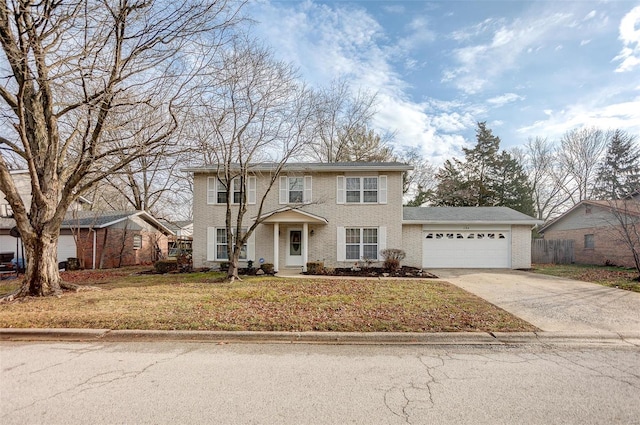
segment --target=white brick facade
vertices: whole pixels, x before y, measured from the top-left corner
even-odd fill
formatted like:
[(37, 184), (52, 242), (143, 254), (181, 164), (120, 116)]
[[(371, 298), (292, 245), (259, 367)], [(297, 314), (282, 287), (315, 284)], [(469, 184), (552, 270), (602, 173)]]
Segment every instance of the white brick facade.
[[(268, 169), (256, 170), (248, 186), (251, 186), (248, 198), (255, 202), (248, 205), (242, 227), (249, 227), (258, 216), (260, 203), (265, 198), (261, 214), (264, 220), (256, 229), (247, 248), (247, 260), (253, 260), (258, 267), (260, 260), (276, 265), (276, 269), (289, 267), (304, 268), (307, 262), (322, 261), (326, 267), (349, 267), (356, 262), (354, 253), (375, 252), (379, 259), (373, 265), (381, 265), (382, 261), (379, 251), (384, 248), (397, 248), (405, 251), (406, 257), (401, 264), (416, 267), (423, 267), (423, 226), (429, 221), (406, 219), (403, 215), (409, 209), (403, 209), (402, 174), (411, 168), (401, 164), (293, 164), (274, 178)], [(226, 203), (217, 204), (215, 174), (213, 169), (190, 169), (194, 174), (194, 209), (193, 258), (195, 267), (211, 267), (224, 260), (215, 258), (212, 242), (216, 229), (225, 228)], [(529, 268), (531, 264), (531, 224), (511, 226), (510, 268)], [(360, 187), (377, 182), (377, 202), (347, 203), (347, 194), (355, 197), (353, 187), (347, 191), (347, 178), (352, 185), (357, 182), (356, 177), (360, 178)], [(295, 240), (289, 240), (291, 230), (302, 237), (302, 248), (295, 257), (289, 255)], [(365, 231), (368, 239), (374, 231), (378, 240), (365, 246)], [(360, 246), (353, 247), (353, 234), (360, 231)], [(460, 208), (473, 214), (481, 208)], [(292, 198), (305, 201), (292, 204), (286, 202)], [(233, 221), (237, 215), (237, 207), (232, 207)], [(351, 244), (346, 241), (346, 234), (351, 235)], [(364, 188), (359, 198), (365, 200)], [(505, 222), (495, 221), (503, 226), (510, 226)], [(267, 191), (272, 179), (274, 185)], [(289, 197), (289, 187), (291, 191), (293, 198)]]
[[(402, 248), (402, 170), (367, 170), (357, 171), (358, 166), (346, 168), (344, 172), (334, 171), (323, 172), (313, 171), (282, 172), (281, 176), (306, 177), (311, 184), (311, 201), (306, 204), (280, 204), (280, 183), (278, 178), (266, 197), (262, 211), (263, 215), (289, 206), (325, 219), (327, 223), (308, 223), (307, 240), (308, 244), (307, 261), (323, 261), (327, 267), (343, 267), (353, 265), (354, 260), (338, 261), (338, 228), (379, 228), (379, 238), (386, 235), (385, 239), (377, 241), (379, 248)], [(213, 204), (207, 202), (208, 178), (215, 174), (194, 172), (194, 224), (193, 247), (194, 263), (195, 267), (213, 266), (216, 262), (207, 259), (207, 234), (210, 227), (225, 227), (226, 204)], [(337, 203), (338, 176), (345, 177), (378, 177), (379, 181), (386, 180), (386, 203)], [(262, 258), (265, 262), (274, 263), (274, 223), (262, 223), (255, 231), (254, 258), (248, 258), (257, 262)], [(260, 202), (267, 190), (271, 174), (257, 174), (256, 197), (256, 204), (248, 206), (243, 222), (243, 226), (249, 226), (258, 214)], [(277, 224), (279, 228), (278, 263), (280, 267), (287, 267), (286, 254), (288, 247), (287, 237), (289, 229), (303, 229), (302, 222), (291, 222), (284, 220)], [(237, 209), (233, 208), (233, 217), (237, 215)], [(383, 197), (379, 186), (379, 198)]]

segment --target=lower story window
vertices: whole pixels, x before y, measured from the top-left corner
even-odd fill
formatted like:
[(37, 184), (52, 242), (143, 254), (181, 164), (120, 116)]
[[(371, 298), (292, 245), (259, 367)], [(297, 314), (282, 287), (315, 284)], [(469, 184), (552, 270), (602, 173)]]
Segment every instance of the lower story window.
[[(229, 259), (227, 251), (227, 243), (228, 241), (226, 228), (217, 228), (216, 231), (216, 238), (215, 242), (216, 248), (216, 260), (227, 260)], [(247, 244), (244, 244), (241, 249), (239, 260), (247, 260)], [(243, 237), (247, 230), (246, 228), (241, 228)]]
[(346, 244), (346, 260), (358, 260), (363, 259), (374, 260), (378, 259), (378, 228), (346, 228), (345, 240)]
[(593, 249), (595, 245), (594, 236), (593, 234), (588, 234), (584, 235), (584, 248), (589, 249)]

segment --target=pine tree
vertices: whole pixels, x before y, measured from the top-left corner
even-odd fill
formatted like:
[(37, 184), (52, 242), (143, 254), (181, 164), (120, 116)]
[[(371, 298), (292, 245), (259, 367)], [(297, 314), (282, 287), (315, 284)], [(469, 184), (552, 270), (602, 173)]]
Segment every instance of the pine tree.
[(469, 183), (474, 193), (475, 202), (470, 199), (470, 203), (476, 206), (487, 206), (492, 204), (492, 199), (494, 195), (491, 188), (491, 182), (494, 177), (492, 174), (496, 171), (496, 158), (499, 151), (500, 140), (499, 137), (493, 135), (491, 130), (486, 127), (486, 122), (479, 122), (476, 132), (477, 145), (471, 149), (467, 148), (463, 148), (466, 166), (469, 174)]
[(615, 130), (613, 133), (607, 148), (606, 156), (598, 170), (595, 189), (593, 193), (596, 199), (619, 199), (636, 190), (640, 189), (640, 149), (635, 142), (635, 136), (629, 134), (620, 130)]
[(533, 195), (533, 191), (523, 167), (510, 153), (504, 151), (497, 157), (496, 164), (496, 169), (497, 173), (494, 177), (492, 188), (495, 205), (505, 206), (531, 216), (535, 215)]
[(522, 166), (512, 155), (504, 151), (500, 152), (500, 139), (487, 128), (485, 122), (479, 122), (476, 134), (477, 145), (472, 148), (462, 148), (465, 155), (464, 162), (456, 159), (446, 161), (435, 177), (439, 183), (431, 198), (431, 205), (448, 206), (506, 206), (529, 215), (534, 215), (532, 189)]

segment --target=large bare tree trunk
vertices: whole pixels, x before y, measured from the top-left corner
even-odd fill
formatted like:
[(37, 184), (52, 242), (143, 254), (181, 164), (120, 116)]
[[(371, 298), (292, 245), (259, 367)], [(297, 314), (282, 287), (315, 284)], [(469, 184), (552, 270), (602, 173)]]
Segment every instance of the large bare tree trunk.
[(18, 294), (20, 296), (38, 296), (59, 295), (61, 292), (61, 279), (59, 273), (57, 258), (58, 234), (52, 234), (42, 233), (24, 242), (27, 260), (25, 275), (21, 288)]

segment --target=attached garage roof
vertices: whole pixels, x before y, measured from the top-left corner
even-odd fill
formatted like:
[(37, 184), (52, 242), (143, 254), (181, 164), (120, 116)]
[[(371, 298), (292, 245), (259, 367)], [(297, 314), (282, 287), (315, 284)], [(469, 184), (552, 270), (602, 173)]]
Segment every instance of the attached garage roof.
[(541, 224), (543, 222), (507, 207), (403, 207), (403, 223), (439, 224), (472, 223), (495, 224), (521, 224), (532, 225)]

